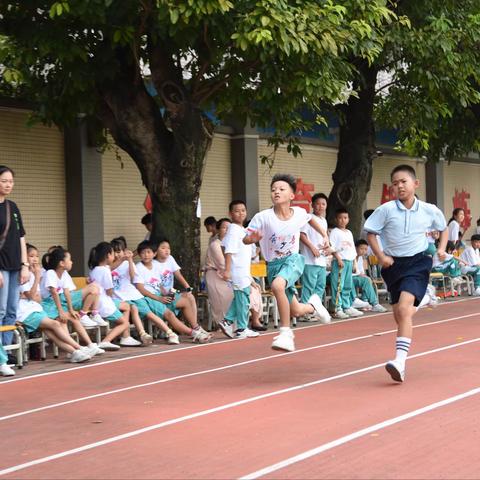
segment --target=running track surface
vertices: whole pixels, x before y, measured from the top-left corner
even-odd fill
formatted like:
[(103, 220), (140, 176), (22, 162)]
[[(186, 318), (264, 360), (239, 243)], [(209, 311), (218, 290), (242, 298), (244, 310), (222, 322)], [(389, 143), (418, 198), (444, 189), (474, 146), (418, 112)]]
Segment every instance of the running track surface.
[(273, 332), (255, 339), (232, 340), (130, 358), (123, 361), (98, 363), (44, 375), (0, 382), (0, 478), (58, 479), (253, 478), (400, 478), (480, 478), (480, 417), (478, 413), (480, 401), (479, 351), (480, 347), (480, 299), (470, 299), (421, 310), (415, 318), (414, 338), (407, 366), (406, 383), (393, 384), (383, 365), (394, 353), (395, 327), (391, 313), (325, 325), (312, 325), (295, 329), (297, 352), (283, 355), (270, 349)]

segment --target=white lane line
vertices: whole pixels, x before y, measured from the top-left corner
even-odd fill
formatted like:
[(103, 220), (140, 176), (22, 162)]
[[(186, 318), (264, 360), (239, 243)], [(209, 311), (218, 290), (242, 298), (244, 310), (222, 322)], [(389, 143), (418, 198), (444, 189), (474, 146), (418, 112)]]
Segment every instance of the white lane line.
[[(293, 386), (222, 405), (209, 409), (197, 412), (187, 415), (164, 421), (160, 423), (104, 439), (100, 441), (92, 443), (27, 462), (0, 470), (0, 476), (1, 476), (38, 465), (86, 451), (102, 446), (133, 437), (149, 432), (190, 420), (258, 401), (307, 388), (329, 382), (362, 373), (384, 366), (384, 362), (366, 367), (310, 382)], [(412, 355), (409, 359), (417, 358), (471, 344), (480, 341), (480, 337), (463, 342), (452, 344)]]
[[(297, 350), (293, 352), (284, 353), (256, 358), (245, 361), (181, 375), (116, 389), (60, 402), (18, 412), (0, 417), (0, 421), (3, 421), (18, 417), (27, 415), (84, 401), (103, 397), (132, 390), (202, 375), (239, 367), (251, 364), (305, 352), (367, 339), (377, 336), (393, 333), (397, 331), (396, 329), (388, 330), (328, 343)], [(435, 321), (415, 326), (412, 328), (420, 328), (445, 323), (477, 315), (479, 314), (475, 313), (462, 316)]]
[(445, 399), (407, 413), (370, 426), (339, 438), (333, 441), (326, 443), (297, 455), (291, 457), (241, 477), (240, 480), (250, 480), (257, 479), (300, 462), (327, 451), (380, 430), (429, 412), (475, 395), (480, 394), (480, 386), (468, 391)]
[[(147, 353), (134, 356), (97, 362), (90, 364), (81, 365), (60, 370), (27, 376), (23, 377), (0, 381), (0, 388), (6, 384), (36, 379), (41, 377), (67, 373), (88, 368), (93, 368), (109, 364), (134, 360), (140, 358), (159, 355), (176, 353), (197, 348), (206, 348), (233, 341), (230, 339), (226, 340), (222, 340), (211, 343), (199, 345), (193, 345), (164, 351)], [(325, 327), (327, 326), (331, 327), (348, 322), (357, 321), (369, 318), (377, 318), (386, 315), (391, 315), (392, 311), (387, 311), (389, 312), (367, 315), (360, 318), (353, 318), (336, 321), (328, 325), (317, 324), (300, 327), (295, 327), (295, 331), (313, 328)], [(437, 308), (455, 303), (474, 301), (479, 298), (468, 298), (450, 301), (436, 306)], [(275, 331), (263, 333), (262, 336), (274, 335), (278, 334), (278, 330), (273, 330)]]

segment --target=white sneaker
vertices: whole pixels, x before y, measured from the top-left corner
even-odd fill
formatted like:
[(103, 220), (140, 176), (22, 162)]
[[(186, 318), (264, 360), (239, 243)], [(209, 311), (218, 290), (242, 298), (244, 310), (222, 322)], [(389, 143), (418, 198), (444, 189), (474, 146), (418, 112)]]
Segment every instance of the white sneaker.
[(241, 331), (236, 330), (235, 337), (237, 339), (239, 339), (254, 338), (259, 336), (260, 335), (258, 332), (251, 330), (248, 328), (245, 329)]
[(351, 317), (345, 312), (341, 309), (340, 309), (335, 312), (334, 317), (340, 319), (347, 319)]
[(98, 327), (97, 326), (99, 325), (94, 321), (87, 315), (83, 315), (80, 319), (81, 324), (86, 328)]
[(100, 346), (93, 342), (87, 346), (81, 347), (81, 348), (89, 354), (91, 358), (96, 355), (100, 355), (105, 353), (105, 349), (100, 348)]
[(99, 313), (97, 313), (91, 317), (91, 320), (95, 322), (98, 326), (107, 326), (110, 324), (102, 318)]
[(343, 312), (351, 317), (359, 317), (364, 315), (364, 313), (352, 307), (350, 307), (346, 309)]
[(218, 323), (218, 325), (219, 327), (226, 336), (230, 338), (234, 338), (233, 325), (225, 320), (223, 320)]
[(122, 337), (120, 340), (120, 346), (127, 347), (137, 347), (142, 345), (142, 343), (141, 342), (134, 339), (133, 337), (129, 336), (127, 337)]
[(327, 324), (331, 322), (331, 317), (329, 313), (323, 304), (320, 298), (317, 294), (313, 294), (310, 298), (308, 302), (310, 304), (314, 307), (314, 311), (313, 316), (318, 318), (322, 324)]
[(474, 292), (473, 295), (476, 296), (480, 296), (480, 287), (477, 287)]
[(403, 382), (405, 378), (405, 365), (396, 360), (393, 360), (386, 363), (385, 368), (390, 375), (392, 379), (393, 380), (397, 382)]
[(15, 376), (15, 371), (5, 363), (5, 364), (0, 365), (0, 374), (3, 376)]
[(172, 345), (178, 345), (180, 342), (179, 337), (176, 333), (172, 332), (168, 335), (167, 340), (167, 344)]
[(104, 350), (107, 351), (116, 351), (120, 349), (120, 346), (107, 341), (103, 341), (98, 344), (98, 346), (99, 348)]
[(203, 328), (199, 327), (200, 328), (193, 329), (192, 332), (192, 339), (194, 343), (207, 343), (212, 339), (212, 335), (208, 332), (206, 332)]
[(70, 362), (73, 363), (81, 363), (87, 361), (91, 359), (91, 357), (87, 351), (82, 349), (78, 349), (80, 350), (75, 350), (70, 356)]
[(359, 308), (367, 308), (371, 305), (369, 303), (362, 300), (358, 298), (355, 298), (352, 304), (352, 307), (356, 309)]
[(388, 311), (387, 309), (380, 304), (377, 304), (372, 307), (372, 311), (378, 313), (384, 313)]
[(284, 351), (291, 352), (295, 351), (294, 336), (293, 330), (289, 329), (284, 331), (280, 331), (279, 335), (275, 337), (272, 343), (271, 348), (275, 350), (280, 350)]

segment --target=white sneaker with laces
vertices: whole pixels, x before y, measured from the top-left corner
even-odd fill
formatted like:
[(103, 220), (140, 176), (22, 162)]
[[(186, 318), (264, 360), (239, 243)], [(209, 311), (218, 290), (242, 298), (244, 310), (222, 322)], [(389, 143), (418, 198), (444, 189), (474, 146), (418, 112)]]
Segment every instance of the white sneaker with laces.
[(233, 325), (225, 320), (223, 320), (218, 323), (218, 325), (219, 327), (226, 336), (230, 338), (234, 338)]
[(317, 294), (313, 294), (307, 302), (312, 305), (314, 309), (313, 316), (318, 318), (322, 324), (327, 324), (331, 322), (331, 317), (328, 311), (324, 306), (320, 298)]
[(98, 346), (99, 348), (104, 350), (107, 351), (116, 351), (120, 349), (120, 346), (107, 341), (103, 341), (98, 344)]
[(9, 366), (5, 363), (5, 364), (0, 365), (0, 374), (3, 376), (15, 376), (15, 371)]
[(359, 317), (364, 315), (364, 313), (352, 307), (350, 307), (346, 309), (345, 308), (344, 312), (351, 317)]
[(473, 295), (476, 296), (480, 296), (480, 287), (477, 287), (474, 292)]
[(140, 339), (142, 343), (142, 345), (146, 346), (152, 344), (153, 340), (152, 336), (147, 333), (148, 332), (144, 332), (140, 335)]
[(172, 345), (177, 345), (180, 343), (179, 336), (175, 333), (173, 331), (168, 335), (167, 340), (167, 344)]
[(237, 330), (235, 334), (235, 338), (238, 339), (254, 338), (259, 336), (260, 335), (258, 332), (251, 330), (248, 328), (245, 329), (241, 331)]
[(70, 362), (73, 363), (81, 363), (87, 361), (91, 359), (91, 357), (87, 351), (82, 349), (78, 349), (80, 350), (75, 350), (70, 356)]
[(358, 298), (355, 298), (352, 304), (352, 307), (356, 309), (359, 308), (367, 308), (371, 305), (369, 303), (362, 300)]
[(91, 320), (97, 324), (99, 326), (107, 326), (110, 324), (102, 318), (99, 313), (97, 313), (91, 317)]
[(200, 327), (199, 328), (193, 329), (192, 332), (192, 339), (194, 343), (208, 343), (212, 338), (212, 334), (211, 334)]
[(134, 339), (133, 337), (129, 336), (127, 337), (122, 337), (120, 340), (120, 346), (127, 347), (137, 347), (142, 345), (142, 343), (141, 342)]
[(388, 311), (387, 309), (380, 304), (377, 304), (372, 307), (372, 311), (376, 313), (384, 313)]
[(295, 351), (294, 336), (294, 332), (290, 329), (285, 330), (281, 330), (278, 336), (274, 337), (271, 347), (271, 349), (284, 351), (291, 352)]
[(340, 309), (335, 312), (334, 317), (340, 319), (347, 319), (351, 317), (345, 312), (341, 309)]
[(385, 368), (390, 375), (392, 379), (393, 380), (397, 382), (403, 382), (405, 378), (405, 365), (400, 362), (396, 360), (393, 360), (386, 363)]
[(81, 324), (86, 328), (98, 327), (97, 326), (99, 325), (94, 321), (89, 317), (89, 316), (85, 314), (80, 319)]
[(81, 349), (85, 351), (92, 357), (96, 355), (100, 355), (105, 353), (105, 350), (95, 343), (92, 342), (92, 343), (87, 346), (81, 347)]

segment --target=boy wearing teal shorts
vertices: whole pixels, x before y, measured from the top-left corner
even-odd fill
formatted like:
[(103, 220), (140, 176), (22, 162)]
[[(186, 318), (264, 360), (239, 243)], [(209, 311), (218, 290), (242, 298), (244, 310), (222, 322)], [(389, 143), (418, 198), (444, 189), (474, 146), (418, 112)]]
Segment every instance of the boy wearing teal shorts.
[(212, 336), (202, 328), (197, 321), (196, 316), (187, 318), (191, 328), (186, 325), (176, 317), (175, 312), (180, 310), (184, 304), (187, 304), (183, 297), (184, 294), (169, 295), (163, 286), (165, 279), (165, 275), (162, 265), (158, 261), (154, 259), (156, 251), (155, 245), (147, 241), (139, 243), (137, 250), (138, 254), (142, 261), (136, 264), (136, 274), (134, 280), (135, 285), (140, 294), (143, 295), (143, 302), (142, 310), (147, 309), (154, 314), (157, 318), (161, 317), (178, 333), (190, 336), (194, 342), (203, 343), (210, 341)]
[(268, 270), (268, 280), (277, 303), (280, 319), (280, 331), (278, 336), (273, 339), (272, 348), (278, 350), (295, 351), (293, 332), (290, 327), (290, 318), (307, 315), (313, 315), (326, 319), (328, 315), (318, 295), (314, 294), (309, 298), (308, 303), (300, 303), (295, 296), (296, 291), (295, 284), (303, 272), (305, 263), (304, 257), (299, 254), (300, 231), (306, 224), (310, 224), (324, 239), (324, 250), (330, 246), (326, 231), (301, 207), (291, 207), (291, 203), (295, 196), (296, 186), (295, 178), (290, 175), (278, 174), (273, 177), (271, 184), (271, 196), (273, 207), (256, 214), (251, 221), (247, 229), (249, 233), (242, 241), (246, 244), (260, 242), (261, 251), (267, 262)]

